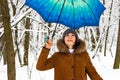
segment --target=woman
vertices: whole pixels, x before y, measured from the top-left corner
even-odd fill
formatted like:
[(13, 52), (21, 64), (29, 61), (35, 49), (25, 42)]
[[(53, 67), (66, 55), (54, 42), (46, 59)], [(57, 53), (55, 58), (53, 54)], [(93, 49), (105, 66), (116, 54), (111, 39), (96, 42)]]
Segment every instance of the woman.
[(55, 80), (87, 80), (87, 74), (88, 74), (91, 80), (103, 80), (96, 71), (94, 67), (91, 62), (90, 58), (86, 50), (85, 42), (79, 39), (77, 34), (74, 30), (70, 29), (67, 29), (63, 34), (63, 35), (62, 39), (58, 40), (57, 45), (57, 49), (58, 47), (59, 52), (55, 52), (50, 58), (47, 58), (51, 47), (52, 45), (52, 40), (49, 40), (48, 43), (47, 42), (45, 46), (42, 50), (37, 63), (36, 68), (41, 71), (46, 70), (53, 68), (54, 68), (54, 72), (55, 76), (54, 75)]

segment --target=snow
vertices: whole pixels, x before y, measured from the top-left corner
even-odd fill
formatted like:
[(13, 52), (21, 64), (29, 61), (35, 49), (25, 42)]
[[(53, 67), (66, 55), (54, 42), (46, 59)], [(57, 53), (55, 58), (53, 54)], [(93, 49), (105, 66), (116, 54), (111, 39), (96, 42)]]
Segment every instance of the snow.
[(6, 76), (7, 72), (6, 65), (2, 65), (1, 61), (0, 64), (0, 80), (7, 80), (7, 74)]

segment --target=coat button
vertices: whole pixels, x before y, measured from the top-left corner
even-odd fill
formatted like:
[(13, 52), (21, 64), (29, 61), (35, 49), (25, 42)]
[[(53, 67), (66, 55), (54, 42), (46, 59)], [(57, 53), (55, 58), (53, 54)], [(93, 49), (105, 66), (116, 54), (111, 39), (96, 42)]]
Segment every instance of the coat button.
[(74, 68), (74, 66), (71, 67)]

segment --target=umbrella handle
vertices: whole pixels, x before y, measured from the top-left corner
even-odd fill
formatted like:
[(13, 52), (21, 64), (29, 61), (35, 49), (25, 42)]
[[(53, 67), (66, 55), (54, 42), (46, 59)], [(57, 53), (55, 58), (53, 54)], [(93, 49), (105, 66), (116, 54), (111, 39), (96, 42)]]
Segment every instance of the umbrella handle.
[(49, 36), (46, 36), (45, 38), (45, 42), (48, 42), (49, 38)]

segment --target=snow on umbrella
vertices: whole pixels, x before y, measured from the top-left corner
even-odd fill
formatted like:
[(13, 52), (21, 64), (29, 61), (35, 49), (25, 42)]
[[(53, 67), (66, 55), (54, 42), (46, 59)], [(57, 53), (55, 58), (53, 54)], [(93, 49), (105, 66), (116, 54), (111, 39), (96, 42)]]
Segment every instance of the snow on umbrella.
[(46, 22), (55, 23), (63, 24), (63, 25), (67, 26), (72, 29), (78, 29), (83, 26), (99, 26), (99, 20), (102, 13), (105, 9), (105, 7), (101, 4), (99, 0), (26, 0), (25, 4), (37, 11)]

